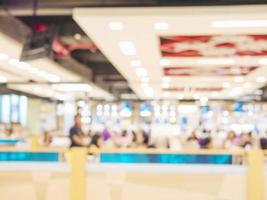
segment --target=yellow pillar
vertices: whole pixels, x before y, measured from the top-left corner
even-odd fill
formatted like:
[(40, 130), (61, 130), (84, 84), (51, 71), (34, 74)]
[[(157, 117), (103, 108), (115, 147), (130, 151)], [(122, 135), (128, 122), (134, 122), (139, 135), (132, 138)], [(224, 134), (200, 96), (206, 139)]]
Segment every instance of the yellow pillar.
[(70, 186), (70, 200), (86, 200), (86, 161), (87, 149), (85, 148), (79, 147), (75, 147), (71, 149), (71, 157), (70, 159), (71, 163)]
[(253, 150), (248, 153), (248, 165), (247, 184), (247, 200), (264, 200), (264, 155), (262, 151), (260, 150)]

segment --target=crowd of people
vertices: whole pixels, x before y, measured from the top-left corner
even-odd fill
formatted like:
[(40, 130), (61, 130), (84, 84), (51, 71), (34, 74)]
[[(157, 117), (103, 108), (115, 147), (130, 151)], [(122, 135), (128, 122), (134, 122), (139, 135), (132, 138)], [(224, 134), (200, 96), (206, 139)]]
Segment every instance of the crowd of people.
[(189, 135), (180, 135), (161, 137), (153, 137), (151, 133), (142, 129), (136, 130), (123, 130), (119, 132), (110, 131), (108, 128), (104, 128), (101, 132), (96, 131), (96, 132), (91, 131), (88, 133), (84, 133), (82, 130), (81, 116), (79, 114), (74, 117), (75, 124), (70, 130), (69, 136), (71, 143), (71, 147), (83, 146), (84, 147), (107, 148), (159, 148), (182, 149), (209, 149), (213, 148), (220, 149), (239, 149), (243, 148), (248, 149), (256, 147), (259, 147), (264, 149), (267, 148), (267, 138), (263, 137), (255, 137), (251, 132), (247, 133), (236, 134), (233, 130), (223, 135), (219, 133), (215, 135), (210, 131), (204, 129), (200, 131), (195, 130)]

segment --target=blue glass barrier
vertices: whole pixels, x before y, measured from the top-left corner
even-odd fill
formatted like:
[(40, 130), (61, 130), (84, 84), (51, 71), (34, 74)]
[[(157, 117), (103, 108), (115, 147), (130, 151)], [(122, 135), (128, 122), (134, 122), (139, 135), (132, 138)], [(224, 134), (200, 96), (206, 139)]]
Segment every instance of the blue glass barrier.
[(101, 154), (100, 155), (100, 162), (103, 163), (122, 163), (129, 164), (140, 163), (147, 164), (151, 163), (162, 164), (232, 164), (232, 155), (228, 154), (209, 155), (195, 154), (146, 154), (124, 153), (103, 153)]
[(27, 161), (32, 162), (59, 162), (60, 160), (60, 158), (59, 153), (55, 152), (0, 152), (0, 162), (3, 161), (18, 161), (23, 162)]
[(22, 142), (22, 140), (16, 139), (0, 139), (0, 145), (14, 145), (18, 143), (18, 142)]

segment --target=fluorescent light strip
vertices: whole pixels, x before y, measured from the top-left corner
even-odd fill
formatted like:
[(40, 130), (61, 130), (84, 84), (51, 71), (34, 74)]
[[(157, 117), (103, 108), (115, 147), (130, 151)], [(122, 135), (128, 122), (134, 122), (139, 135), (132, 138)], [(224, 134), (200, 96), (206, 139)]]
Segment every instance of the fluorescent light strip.
[(263, 19), (265, 20), (228, 20), (216, 21), (212, 23), (212, 27), (217, 28), (248, 28), (267, 27), (267, 19)]

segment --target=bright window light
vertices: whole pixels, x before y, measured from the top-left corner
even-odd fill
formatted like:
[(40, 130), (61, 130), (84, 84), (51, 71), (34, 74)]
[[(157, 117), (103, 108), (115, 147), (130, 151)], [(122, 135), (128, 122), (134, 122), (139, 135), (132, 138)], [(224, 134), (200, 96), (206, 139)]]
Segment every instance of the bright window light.
[(255, 80), (259, 83), (265, 83), (267, 80), (265, 77), (261, 76), (259, 77)]
[(134, 45), (133, 42), (129, 41), (121, 41), (120, 43), (119, 41), (119, 46), (123, 54), (128, 56), (132, 56), (136, 54), (136, 50)]
[(221, 21), (216, 21), (212, 23), (212, 27), (217, 28), (250, 28), (263, 27), (267, 27), (267, 20), (223, 20)]
[(196, 62), (198, 62), (198, 64), (209, 65), (231, 65), (235, 64), (235, 60), (233, 59), (226, 59), (228, 58), (221, 59), (217, 58), (219, 59), (200, 59)]
[(123, 24), (120, 22), (110, 22), (108, 25), (111, 30), (122, 30), (123, 28)]
[(141, 66), (141, 61), (136, 59), (137, 60), (133, 60), (132, 59), (131, 64), (133, 67), (137, 67)]
[(170, 27), (169, 26), (167, 22), (156, 22), (154, 25), (154, 29), (159, 30), (166, 30)]
[(92, 90), (92, 87), (88, 84), (76, 83), (78, 84), (74, 83), (63, 83), (65, 84), (61, 83), (63, 84), (56, 84), (52, 86), (53, 88), (54, 89), (58, 91), (67, 92), (88, 92)]
[(135, 72), (138, 77), (146, 77), (147, 76), (147, 72), (146, 69), (142, 68), (137, 68), (136, 67)]
[(170, 65), (170, 61), (165, 59), (161, 59), (160, 62), (161, 67), (162, 66), (166, 66)]
[(0, 60), (7, 60), (8, 59), (8, 55), (3, 53), (0, 53)]

